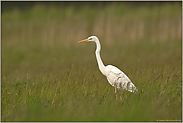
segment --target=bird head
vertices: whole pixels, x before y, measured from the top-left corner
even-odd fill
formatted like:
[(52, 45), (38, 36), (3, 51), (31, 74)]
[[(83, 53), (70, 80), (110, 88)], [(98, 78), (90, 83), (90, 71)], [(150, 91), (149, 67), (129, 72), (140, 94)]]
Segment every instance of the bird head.
[(80, 41), (77, 43), (86, 42), (93, 42), (91, 41), (95, 42), (97, 42), (95, 41), (99, 39), (95, 36), (91, 36), (86, 39)]

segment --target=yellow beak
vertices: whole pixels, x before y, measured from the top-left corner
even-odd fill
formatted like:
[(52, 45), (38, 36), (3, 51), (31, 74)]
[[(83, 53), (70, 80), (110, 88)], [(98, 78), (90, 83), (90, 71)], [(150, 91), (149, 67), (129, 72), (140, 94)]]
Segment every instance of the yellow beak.
[(80, 41), (77, 43), (85, 42), (89, 40), (90, 39), (85, 39)]

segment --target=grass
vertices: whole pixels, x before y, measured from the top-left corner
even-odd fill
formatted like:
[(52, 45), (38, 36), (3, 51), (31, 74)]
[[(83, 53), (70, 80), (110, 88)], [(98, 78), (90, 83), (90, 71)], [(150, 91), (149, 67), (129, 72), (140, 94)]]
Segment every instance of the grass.
[[(182, 39), (179, 26), (181, 21), (181, 9), (179, 4), (166, 4), (152, 8), (145, 7), (135, 8), (126, 7), (122, 4), (117, 5), (109, 5), (99, 12), (93, 8), (82, 7), (78, 10), (74, 10), (73, 6), (60, 9), (52, 7), (45, 10), (44, 6), (36, 6), (31, 10), (24, 12), (16, 10), (2, 14), (2, 64), (1, 87), (1, 121), (146, 121), (169, 120), (175, 120), (182, 121), (182, 74), (181, 63)], [(100, 40), (102, 47), (101, 56), (105, 65), (110, 64), (115, 65), (127, 74), (140, 91), (136, 95), (126, 91), (118, 91), (124, 100), (115, 101), (114, 89), (107, 81), (106, 77), (101, 74), (98, 68), (94, 53), (95, 47), (95, 43), (85, 43), (77, 44), (77, 41), (86, 38), (92, 34), (97, 34)], [(131, 31), (127, 28), (134, 27)], [(143, 26), (137, 26), (139, 22)], [(125, 34), (121, 33), (124, 28)], [(160, 27), (163, 21), (164, 26)], [(130, 26), (133, 22), (134, 26)], [(157, 12), (159, 14), (152, 14)], [(137, 31), (133, 32), (135, 28)]]

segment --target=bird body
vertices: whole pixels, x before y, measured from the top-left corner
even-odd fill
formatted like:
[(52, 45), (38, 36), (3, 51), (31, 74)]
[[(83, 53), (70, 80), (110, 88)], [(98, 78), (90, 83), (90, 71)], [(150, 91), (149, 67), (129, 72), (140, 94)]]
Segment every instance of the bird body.
[(119, 69), (117, 67), (110, 65), (104, 66), (104, 65), (101, 59), (100, 54), (101, 46), (99, 40), (96, 36), (89, 36), (91, 37), (87, 37), (89, 38), (78, 42), (79, 43), (84, 42), (88, 42), (92, 41), (95, 42), (97, 47), (95, 52), (97, 61), (98, 62), (99, 70), (100, 70), (102, 74), (106, 76), (109, 83), (114, 87), (115, 87), (115, 92), (116, 94), (116, 89), (121, 90), (126, 90), (134, 93), (134, 92), (138, 91), (138, 90), (128, 77)]
[(120, 90), (127, 90), (131, 92), (133, 92), (137, 91), (136, 87), (135, 86), (127, 76), (120, 70), (116, 67), (111, 65), (107, 65), (106, 68), (107, 69), (106, 76), (109, 83), (116, 88)]

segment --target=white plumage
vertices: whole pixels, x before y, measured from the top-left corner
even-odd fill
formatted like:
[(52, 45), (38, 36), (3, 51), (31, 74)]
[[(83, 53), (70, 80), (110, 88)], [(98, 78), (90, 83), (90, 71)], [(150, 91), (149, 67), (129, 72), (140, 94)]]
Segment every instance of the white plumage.
[(136, 92), (137, 90), (135, 86), (127, 76), (120, 70), (116, 67), (111, 65), (107, 65), (106, 68), (108, 72), (106, 74), (107, 79), (110, 84), (116, 88), (120, 90), (127, 90), (131, 92)]
[(114, 87), (115, 87), (115, 94), (116, 92), (117, 94), (116, 89), (121, 90), (127, 90), (134, 93), (134, 92), (138, 91), (138, 90), (128, 77), (120, 70), (116, 67), (111, 65), (104, 66), (104, 65), (101, 59), (100, 54), (101, 46), (99, 41), (97, 37), (95, 36), (89, 36), (91, 37), (87, 37), (89, 38), (78, 42), (79, 43), (84, 42), (88, 42), (92, 41), (96, 43), (97, 47), (95, 52), (97, 61), (98, 63), (99, 68), (102, 73), (102, 74), (106, 76), (109, 83)]

